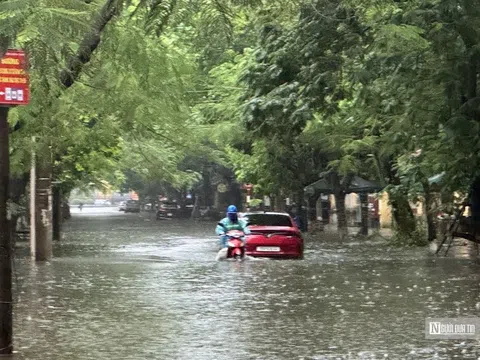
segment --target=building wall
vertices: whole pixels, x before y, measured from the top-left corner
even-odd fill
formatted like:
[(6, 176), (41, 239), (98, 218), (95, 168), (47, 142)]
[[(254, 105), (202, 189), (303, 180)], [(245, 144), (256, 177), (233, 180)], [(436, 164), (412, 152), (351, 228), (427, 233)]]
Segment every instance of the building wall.
[[(383, 228), (388, 228), (392, 226), (393, 219), (392, 216), (392, 208), (389, 204), (389, 197), (387, 191), (380, 194), (379, 202), (380, 222), (380, 226)], [(412, 209), (415, 216), (420, 217), (425, 216), (425, 205), (423, 201), (420, 201), (415, 203), (411, 202), (410, 205)]]
[[(393, 223), (392, 208), (389, 203), (389, 196), (387, 192), (383, 192), (378, 194), (370, 194), (378, 198), (378, 213), (380, 225), (381, 228), (391, 228)], [(361, 210), (360, 195), (353, 193), (346, 195), (345, 202), (346, 210), (354, 214), (354, 219), (357, 223), (361, 223)], [(423, 201), (420, 201), (416, 203), (409, 203), (415, 216), (420, 217), (425, 217), (425, 205)], [(336, 209), (336, 204), (334, 195), (329, 195), (328, 198), (329, 203), (332, 210)], [(330, 217), (330, 224), (337, 224), (337, 215), (333, 212)], [(321, 212), (321, 203), (320, 198), (317, 201), (317, 217)], [(466, 213), (469, 211), (466, 208)]]
[[(335, 210), (336, 208), (336, 203), (335, 196), (333, 195), (329, 195), (330, 207), (331, 210)], [(333, 211), (330, 215), (330, 223), (333, 224), (337, 224), (337, 214), (334, 212)]]
[(360, 223), (361, 221), (361, 209), (360, 196), (355, 193), (351, 193), (346, 195), (345, 203), (346, 205), (346, 209), (353, 212), (353, 219), (356, 223)]
[[(389, 197), (387, 192), (383, 192), (378, 195), (378, 207), (380, 226), (383, 228), (390, 228), (392, 225), (392, 209), (389, 203)], [(356, 217), (358, 222), (361, 222), (360, 215), (360, 199), (358, 194), (351, 193), (353, 194), (347, 194), (345, 201), (346, 209), (351, 211), (356, 209), (357, 213)], [(415, 204), (416, 210), (414, 211), (417, 216), (423, 216), (423, 204), (421, 203)], [(335, 198), (332, 194), (329, 197), (331, 208), (335, 210)], [(337, 218), (335, 214), (333, 214), (331, 220), (332, 225), (337, 223)]]
[(392, 209), (390, 205), (389, 204), (389, 197), (387, 192), (382, 192), (384, 193), (379, 194), (379, 209), (380, 227), (383, 228), (390, 228), (392, 225)]
[[(346, 211), (350, 213), (350, 217), (347, 213), (347, 222), (349, 223), (353, 220), (353, 221), (357, 223), (361, 222), (361, 218), (360, 199), (359, 195), (355, 193), (350, 193), (345, 196), (345, 205)], [(329, 195), (330, 207), (332, 210), (336, 209), (336, 203), (334, 195)], [(337, 214), (332, 212), (330, 219), (330, 224), (337, 224)], [(353, 214), (354, 218), (352, 219), (351, 216)]]

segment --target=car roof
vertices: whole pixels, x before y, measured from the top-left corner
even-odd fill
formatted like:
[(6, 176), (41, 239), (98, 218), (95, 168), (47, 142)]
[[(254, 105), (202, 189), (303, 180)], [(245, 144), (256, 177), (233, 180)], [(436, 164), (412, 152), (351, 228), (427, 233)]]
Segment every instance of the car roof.
[(254, 215), (258, 214), (267, 215), (274, 215), (291, 216), (286, 212), (270, 212), (256, 211), (254, 212), (246, 212), (242, 213), (243, 216)]

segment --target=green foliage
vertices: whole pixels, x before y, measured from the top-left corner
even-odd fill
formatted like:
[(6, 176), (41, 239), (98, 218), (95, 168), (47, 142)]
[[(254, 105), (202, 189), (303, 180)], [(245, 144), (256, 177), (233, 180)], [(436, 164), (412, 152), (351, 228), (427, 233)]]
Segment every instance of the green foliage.
[(221, 147), (227, 144), (236, 144), (241, 147), (244, 142), (246, 135), (241, 123), (242, 109), (240, 99), (245, 90), (245, 86), (239, 80), (242, 70), (252, 62), (252, 51), (246, 48), (242, 54), (236, 54), (229, 50), (230, 60), (225, 62), (211, 70), (204, 86), (204, 96), (198, 100), (192, 108), (192, 121), (199, 136)]
[(256, 207), (262, 204), (263, 200), (261, 199), (250, 199), (250, 201), (248, 203), (249, 206), (252, 207)]
[(412, 233), (407, 234), (401, 231), (395, 230), (394, 235), (389, 240), (389, 244), (398, 247), (413, 247), (426, 246), (430, 243), (428, 241), (425, 222), (419, 220), (415, 229)]
[[(90, 29), (88, 24), (94, 19), (102, 4), (97, 2), (82, 7), (84, 12), (69, 10), (69, 2), (48, 2), (26, 3), (24, 7), (10, 11), (30, 15), (18, 26), (23, 28), (15, 40), (29, 52), (32, 99), (30, 106), (16, 109), (11, 116), (12, 123), (21, 122), (23, 127), (13, 135), (13, 165), (17, 172), (27, 171), (30, 161), (30, 150), (36, 149), (39, 162), (50, 161), (52, 155), (55, 161), (56, 180), (68, 188), (80, 185), (79, 182), (100, 184), (104, 179), (117, 185), (123, 182), (122, 169), (136, 169), (148, 175), (146, 179), (159, 177), (178, 186), (193, 182), (197, 177), (189, 172), (178, 171), (177, 165), (185, 155), (186, 148), (191, 152), (195, 145), (184, 146), (179, 144), (188, 144), (189, 132), (185, 124), (188, 114), (188, 107), (184, 99), (185, 84), (193, 72), (192, 57), (185, 50), (175, 45), (174, 39), (145, 36), (150, 31), (148, 26), (144, 27), (144, 16), (154, 16), (148, 11), (154, 11), (153, 2), (119, 2), (111, 6), (117, 6), (117, 12), (131, 5), (139, 9), (134, 18), (130, 16), (118, 16), (114, 25), (107, 28), (102, 34), (103, 40), (91, 61), (85, 65), (78, 81), (66, 92), (59, 85), (59, 72), (65, 65), (68, 58), (74, 55), (79, 43)], [(68, 21), (51, 22), (51, 18), (44, 17), (42, 11), (49, 14), (70, 16)], [(56, 31), (56, 36), (50, 36), (48, 31)], [(42, 32), (49, 22), (53, 26)], [(36, 137), (35, 143), (30, 142), (32, 135)]]
[[(289, 173), (290, 163), (303, 163), (313, 154), (322, 160), (308, 166), (316, 174), (334, 172), (347, 177), (353, 173), (387, 184), (398, 211), (408, 211), (398, 201), (402, 199), (416, 200), (429, 190), (425, 185), (428, 177), (442, 171), (450, 174), (444, 192), (464, 190), (476, 175), (478, 132), (479, 115), (476, 111), (476, 74), (470, 73), (476, 61), (478, 38), (474, 29), (479, 19), (477, 8), (468, 10), (464, 2), (390, 2), (310, 1), (300, 8), (298, 22), (286, 27), (264, 23), (255, 52), (255, 63), (247, 65), (242, 78), (247, 85), (244, 97), (244, 125), (254, 145), (247, 155), (230, 150), (230, 156), (240, 178), (261, 184), (265, 189), (284, 189), (288, 192), (299, 186), (296, 180), (309, 173), (300, 167)], [(417, 159), (410, 156), (419, 148), (423, 155)], [(314, 150), (299, 152), (297, 143)]]
[[(234, 169), (238, 180), (254, 183), (259, 194), (300, 194), (304, 186), (328, 174), (348, 180), (354, 174), (385, 184), (404, 220), (410, 218), (405, 200), (417, 200), (429, 192), (428, 177), (445, 171), (443, 194), (465, 190), (480, 173), (480, 99), (477, 80), (480, 67), (480, 7), (477, 1), (307, 0), (303, 1), (183, 0), (90, 1), (62, 0), (9, 0), (0, 2), (0, 47), (23, 47), (29, 52), (32, 99), (30, 106), (11, 110), (10, 122), (23, 125), (12, 135), (12, 162), (15, 173), (27, 170), (32, 148), (47, 161), (54, 160), (56, 178), (70, 188), (87, 183), (130, 184), (149, 194), (162, 189), (195, 188)], [(99, 46), (83, 66), (75, 84), (65, 91), (59, 76), (94, 25), (103, 6), (109, 6), (115, 16), (101, 31)], [(401, 236), (414, 236), (399, 225)]]

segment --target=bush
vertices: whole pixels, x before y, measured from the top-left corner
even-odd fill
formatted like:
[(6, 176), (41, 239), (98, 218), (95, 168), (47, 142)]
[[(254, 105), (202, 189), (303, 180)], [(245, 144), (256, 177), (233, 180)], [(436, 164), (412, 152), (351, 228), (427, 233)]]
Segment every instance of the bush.
[(260, 199), (251, 199), (248, 203), (249, 206), (252, 207), (256, 207), (261, 205), (263, 201)]
[(391, 245), (398, 247), (417, 247), (426, 246), (429, 244), (428, 240), (426, 222), (422, 219), (416, 219), (416, 226), (415, 230), (411, 233), (402, 233), (395, 230), (393, 236), (390, 240)]

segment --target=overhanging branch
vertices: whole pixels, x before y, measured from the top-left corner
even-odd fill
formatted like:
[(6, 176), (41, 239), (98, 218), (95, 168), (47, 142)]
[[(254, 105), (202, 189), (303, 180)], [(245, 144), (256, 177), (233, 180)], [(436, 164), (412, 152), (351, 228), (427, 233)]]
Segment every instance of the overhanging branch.
[(60, 72), (59, 79), (61, 84), (67, 89), (73, 85), (80, 75), (83, 68), (91, 59), (93, 53), (99, 46), (101, 39), (101, 35), (108, 23), (112, 20), (118, 9), (119, 2), (115, 0), (106, 0), (97, 18), (92, 26), (90, 31), (86, 33), (75, 55), (71, 56), (67, 61), (67, 66)]
[(156, 130), (150, 126), (146, 125), (145, 123), (141, 122), (140, 125), (142, 126), (148, 131), (159, 137), (160, 137), (166, 140), (172, 144), (181, 147), (186, 148), (187, 146), (176, 141), (165, 135), (160, 133)]

